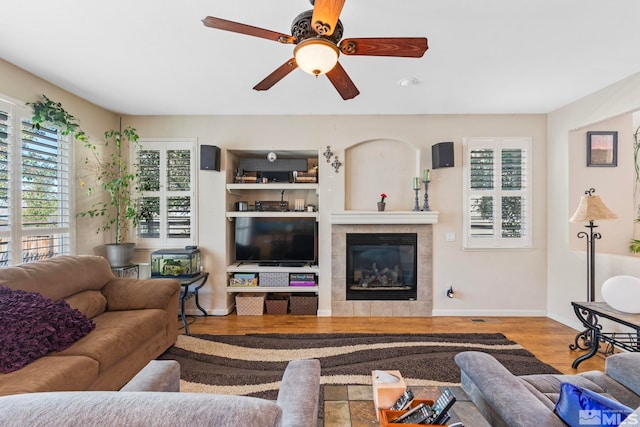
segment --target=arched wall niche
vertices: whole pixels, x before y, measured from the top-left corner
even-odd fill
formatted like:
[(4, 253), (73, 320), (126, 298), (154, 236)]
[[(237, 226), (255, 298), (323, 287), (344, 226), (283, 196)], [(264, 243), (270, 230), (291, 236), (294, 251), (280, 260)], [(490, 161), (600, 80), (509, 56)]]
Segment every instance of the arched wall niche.
[(345, 149), (345, 159), (344, 163), (345, 177), (345, 210), (376, 210), (381, 193), (387, 194), (386, 210), (412, 211), (415, 194), (412, 189), (412, 179), (418, 174), (420, 157), (420, 149), (407, 141), (384, 139), (375, 139), (360, 142)]

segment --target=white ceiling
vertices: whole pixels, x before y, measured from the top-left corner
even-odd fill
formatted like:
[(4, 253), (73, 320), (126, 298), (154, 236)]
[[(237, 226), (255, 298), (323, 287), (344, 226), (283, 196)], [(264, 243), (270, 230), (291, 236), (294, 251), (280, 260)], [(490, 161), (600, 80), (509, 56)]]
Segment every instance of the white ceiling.
[[(207, 28), (200, 21), (209, 15), (289, 34), (291, 23), (299, 13), (312, 7), (307, 0), (112, 0), (99, 2), (83, 0), (2, 0), (0, 32), (0, 57), (75, 94), (98, 105), (121, 114), (150, 115), (271, 114), (454, 114), (477, 113), (546, 113), (640, 71), (640, 0), (347, 0), (341, 15), (345, 37), (382, 37), (427, 36), (430, 47), (422, 59), (344, 56), (339, 60), (362, 94), (344, 102), (324, 75), (317, 79), (297, 69), (265, 93), (251, 88), (292, 56), (293, 46), (254, 37)], [(416, 78), (419, 84), (405, 88), (397, 84), (402, 78)]]

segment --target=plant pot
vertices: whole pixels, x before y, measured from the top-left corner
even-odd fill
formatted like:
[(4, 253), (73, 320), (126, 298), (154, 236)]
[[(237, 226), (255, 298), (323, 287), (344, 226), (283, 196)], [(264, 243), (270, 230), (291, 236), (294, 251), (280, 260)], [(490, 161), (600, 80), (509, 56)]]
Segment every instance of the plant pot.
[(378, 211), (384, 211), (385, 209), (386, 203), (382, 202), (378, 202), (377, 205)]
[(122, 244), (106, 244), (105, 247), (106, 253), (106, 257), (112, 267), (121, 267), (126, 266), (131, 264), (132, 260), (135, 243), (124, 243)]

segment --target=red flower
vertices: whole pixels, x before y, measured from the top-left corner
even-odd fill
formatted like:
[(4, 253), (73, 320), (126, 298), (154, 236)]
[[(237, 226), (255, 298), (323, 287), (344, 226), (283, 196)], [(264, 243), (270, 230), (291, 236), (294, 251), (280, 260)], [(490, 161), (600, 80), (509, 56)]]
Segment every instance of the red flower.
[(380, 196), (381, 198), (381, 202), (383, 203), (385, 202), (385, 198), (388, 196), (384, 193), (383, 192)]

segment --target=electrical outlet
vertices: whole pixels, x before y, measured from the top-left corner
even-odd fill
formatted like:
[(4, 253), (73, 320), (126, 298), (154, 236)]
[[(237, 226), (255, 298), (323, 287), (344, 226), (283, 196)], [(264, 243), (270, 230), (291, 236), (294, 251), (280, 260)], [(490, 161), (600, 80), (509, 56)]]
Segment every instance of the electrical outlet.
[(445, 236), (445, 240), (448, 242), (454, 242), (456, 239), (456, 233), (451, 231), (447, 232), (446, 232)]

